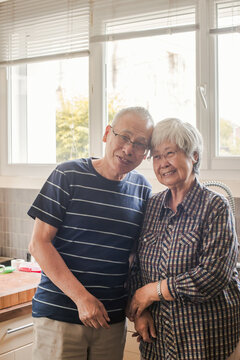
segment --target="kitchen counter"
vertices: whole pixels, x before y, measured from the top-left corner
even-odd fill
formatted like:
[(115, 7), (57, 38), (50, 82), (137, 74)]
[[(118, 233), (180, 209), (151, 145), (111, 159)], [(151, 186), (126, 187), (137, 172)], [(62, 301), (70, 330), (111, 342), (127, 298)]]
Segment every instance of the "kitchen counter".
[(31, 301), (29, 302), (23, 303), (19, 305), (13, 306), (0, 310), (0, 323), (4, 321), (6, 321), (17, 318), (19, 316), (27, 315), (32, 313), (32, 303)]
[(27, 312), (31, 312), (31, 301), (33, 297), (40, 280), (41, 274), (37, 273), (16, 271), (6, 274), (0, 274), (0, 321), (3, 321), (11, 319), (16, 316), (26, 314)]

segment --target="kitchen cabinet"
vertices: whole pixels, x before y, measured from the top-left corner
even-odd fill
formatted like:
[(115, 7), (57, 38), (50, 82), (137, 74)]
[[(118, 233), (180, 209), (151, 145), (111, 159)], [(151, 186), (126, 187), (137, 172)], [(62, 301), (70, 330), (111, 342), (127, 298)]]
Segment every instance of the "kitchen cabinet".
[(31, 313), (29, 313), (10, 320), (4, 321), (0, 323), (0, 360), (32, 360), (32, 352), (33, 330)]
[(21, 348), (7, 353), (2, 355), (0, 355), (0, 360), (31, 360), (32, 358), (32, 344), (25, 346)]
[[(31, 313), (31, 309), (29, 306), (29, 313), (22, 315), (10, 320), (0, 322), (0, 360), (32, 360), (32, 352), (33, 330)], [(129, 322), (128, 323), (127, 339), (124, 354), (124, 360), (139, 360), (140, 356), (140, 353), (138, 348), (139, 344), (132, 336), (134, 329), (133, 323)]]
[(132, 337), (132, 334), (135, 332), (134, 325), (132, 322), (128, 321), (128, 325), (126, 342), (124, 354), (124, 359), (122, 360), (139, 360), (140, 358), (139, 344), (136, 339), (136, 337)]
[(36, 273), (27, 273), (15, 271), (15, 272), (7, 274), (1, 274), (0, 277), (0, 360), (32, 360), (32, 354), (33, 330), (32, 309), (31, 300), (35, 292), (37, 286), (40, 280), (40, 274)]

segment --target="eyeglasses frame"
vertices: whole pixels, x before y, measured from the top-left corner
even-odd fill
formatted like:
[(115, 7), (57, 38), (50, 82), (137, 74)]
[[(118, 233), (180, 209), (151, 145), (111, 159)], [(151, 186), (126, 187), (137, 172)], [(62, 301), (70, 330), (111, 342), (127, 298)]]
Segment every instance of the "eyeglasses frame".
[(112, 132), (115, 136), (115, 137), (119, 136), (123, 141), (126, 145), (132, 144), (133, 149), (135, 153), (139, 153), (139, 154), (141, 153), (137, 151), (135, 147), (136, 146), (138, 145), (143, 146), (145, 147), (145, 151), (140, 155), (145, 156), (146, 156), (149, 150), (149, 145), (144, 144), (139, 142), (135, 142), (131, 140), (128, 136), (120, 134), (115, 132), (112, 126), (111, 125)]

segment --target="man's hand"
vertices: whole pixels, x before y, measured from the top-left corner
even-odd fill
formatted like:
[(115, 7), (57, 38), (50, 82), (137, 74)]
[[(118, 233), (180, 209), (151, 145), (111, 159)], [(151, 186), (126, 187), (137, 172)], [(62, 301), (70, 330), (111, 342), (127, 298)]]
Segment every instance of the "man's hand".
[(137, 336), (137, 340), (139, 343), (141, 339), (146, 342), (148, 343), (152, 343), (154, 338), (156, 338), (156, 333), (152, 316), (148, 310), (145, 310), (142, 314), (142, 315), (135, 319), (135, 326), (136, 332), (132, 335), (133, 337)]
[(88, 327), (93, 327), (97, 329), (101, 327), (108, 329), (111, 326), (107, 323), (111, 320), (110, 319), (104, 306), (98, 299), (89, 293), (87, 293), (85, 297), (85, 295), (80, 298), (76, 303), (78, 309), (79, 317), (83, 324)]
[(79, 317), (85, 326), (97, 328), (101, 327), (108, 328), (110, 327), (108, 323), (109, 319), (107, 312), (103, 304), (99, 300), (89, 293), (81, 283), (73, 274), (69, 269), (56, 249), (53, 245), (52, 241), (56, 234), (58, 229), (36, 218), (34, 225), (33, 233), (29, 247), (29, 250), (46, 274), (56, 286), (60, 288), (76, 305), (78, 309)]
[(139, 317), (146, 308), (151, 305), (154, 301), (159, 301), (158, 297), (156, 287), (157, 289), (157, 283), (153, 282), (155, 283), (150, 283), (142, 287), (137, 290), (136, 291), (132, 299), (128, 313), (129, 315), (129, 320), (134, 321), (136, 317)]

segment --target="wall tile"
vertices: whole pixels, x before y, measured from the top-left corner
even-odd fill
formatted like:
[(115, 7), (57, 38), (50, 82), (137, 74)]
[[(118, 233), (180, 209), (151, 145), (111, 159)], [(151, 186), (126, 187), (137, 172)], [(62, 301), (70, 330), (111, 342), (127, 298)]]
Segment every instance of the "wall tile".
[(35, 198), (39, 190), (15, 189), (10, 189), (0, 188), (0, 256), (4, 256), (24, 258), (26, 260), (28, 250), (28, 246), (32, 231), (34, 222), (27, 214), (28, 210)]

